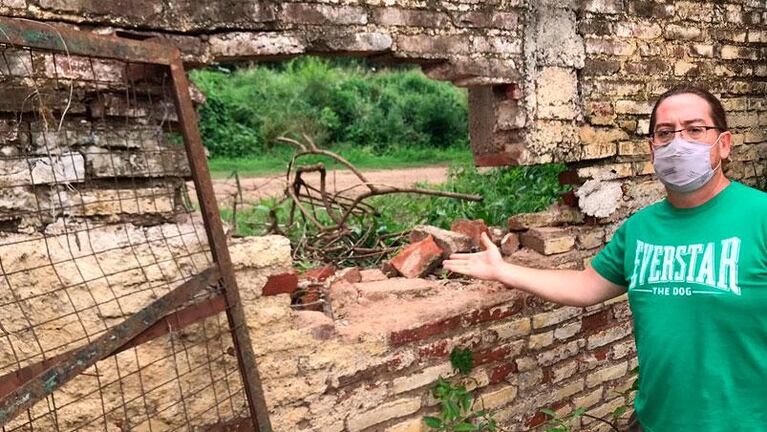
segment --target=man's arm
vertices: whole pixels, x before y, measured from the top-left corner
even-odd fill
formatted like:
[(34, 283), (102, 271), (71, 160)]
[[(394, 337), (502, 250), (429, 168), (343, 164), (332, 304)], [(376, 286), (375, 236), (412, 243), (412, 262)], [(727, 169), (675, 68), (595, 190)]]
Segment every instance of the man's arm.
[(525, 267), (505, 262), (498, 249), (483, 232), (482, 241), (487, 250), (478, 253), (468, 254), (454, 254), (442, 264), (445, 269), (481, 279), (494, 280), (537, 296), (549, 301), (566, 305), (583, 307), (596, 304), (625, 293), (626, 289), (606, 279), (600, 275), (590, 266), (581, 271), (573, 270), (543, 270)]

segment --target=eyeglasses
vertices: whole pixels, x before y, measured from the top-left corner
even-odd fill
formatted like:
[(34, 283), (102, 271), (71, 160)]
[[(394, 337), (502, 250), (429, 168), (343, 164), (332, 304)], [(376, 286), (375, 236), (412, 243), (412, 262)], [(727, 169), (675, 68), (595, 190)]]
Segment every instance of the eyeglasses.
[(667, 144), (673, 140), (677, 132), (681, 132), (683, 138), (697, 141), (704, 138), (708, 130), (713, 129), (720, 129), (719, 127), (713, 126), (691, 126), (686, 128), (675, 130), (667, 128), (661, 128), (652, 133), (653, 144), (659, 146)]

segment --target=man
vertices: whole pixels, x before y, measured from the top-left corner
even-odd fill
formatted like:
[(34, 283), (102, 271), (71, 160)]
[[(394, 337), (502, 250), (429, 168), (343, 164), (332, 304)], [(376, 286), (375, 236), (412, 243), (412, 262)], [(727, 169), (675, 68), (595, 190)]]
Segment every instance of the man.
[(479, 278), (498, 281), (557, 303), (578, 306), (590, 306), (628, 292), (639, 363), (639, 390), (635, 400), (635, 415), (639, 422), (631, 429), (652, 432), (702, 432), (767, 431), (767, 194), (728, 179), (722, 172), (722, 161), (729, 157), (732, 141), (722, 104), (708, 91), (693, 87), (678, 87), (660, 96), (651, 114), (649, 144), (656, 175), (666, 188), (667, 198), (640, 211), (626, 220), (586, 270), (537, 270), (504, 262), (497, 248), (484, 236), (485, 252), (453, 255), (444, 263), (445, 269)]

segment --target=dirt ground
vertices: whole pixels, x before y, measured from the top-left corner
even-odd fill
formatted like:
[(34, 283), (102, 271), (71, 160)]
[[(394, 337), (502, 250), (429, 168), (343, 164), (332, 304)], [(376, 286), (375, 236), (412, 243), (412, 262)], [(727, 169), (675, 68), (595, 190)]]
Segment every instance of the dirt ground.
[[(414, 183), (425, 181), (432, 183), (445, 182), (447, 175), (447, 166), (431, 166), (415, 168), (362, 171), (370, 182), (402, 187), (410, 186)], [(261, 198), (269, 196), (281, 196), (285, 188), (286, 183), (284, 173), (272, 176), (244, 178), (240, 179), (243, 197), (246, 202), (255, 202)], [(230, 203), (238, 188), (233, 177), (228, 179), (213, 179), (214, 187), (219, 205)], [(330, 190), (337, 190), (349, 188), (359, 183), (358, 179), (351, 171), (335, 171), (328, 174), (328, 186)], [(314, 172), (303, 176), (312, 184), (319, 185), (319, 175)], [(188, 185), (191, 199), (196, 200), (193, 184), (189, 181)]]

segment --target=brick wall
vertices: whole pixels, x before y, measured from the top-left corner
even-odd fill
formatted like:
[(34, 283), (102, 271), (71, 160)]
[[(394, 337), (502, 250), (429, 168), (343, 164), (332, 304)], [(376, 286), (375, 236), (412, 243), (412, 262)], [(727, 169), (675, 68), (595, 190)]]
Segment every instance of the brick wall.
[[(534, 297), (493, 284), (469, 282), (378, 277), (374, 280), (351, 283), (341, 279), (328, 281), (333, 319), (321, 312), (291, 310), (289, 294), (257, 296), (259, 284), (247, 282), (252, 277), (242, 274), (248, 305), (251, 330), (275, 431), (425, 431), (422, 416), (435, 415), (440, 408), (430, 392), (439, 376), (455, 378), (448, 356), (454, 346), (473, 349), (475, 365), (468, 385), (507, 431), (539, 430), (546, 419), (537, 411), (546, 406), (568, 414), (578, 407), (589, 408), (590, 414), (606, 416), (625, 400), (616, 392), (624, 390), (634, 381), (629, 372), (637, 365), (626, 296), (587, 308), (558, 307)], [(599, 425), (587, 423), (581, 430), (602, 430)]]

